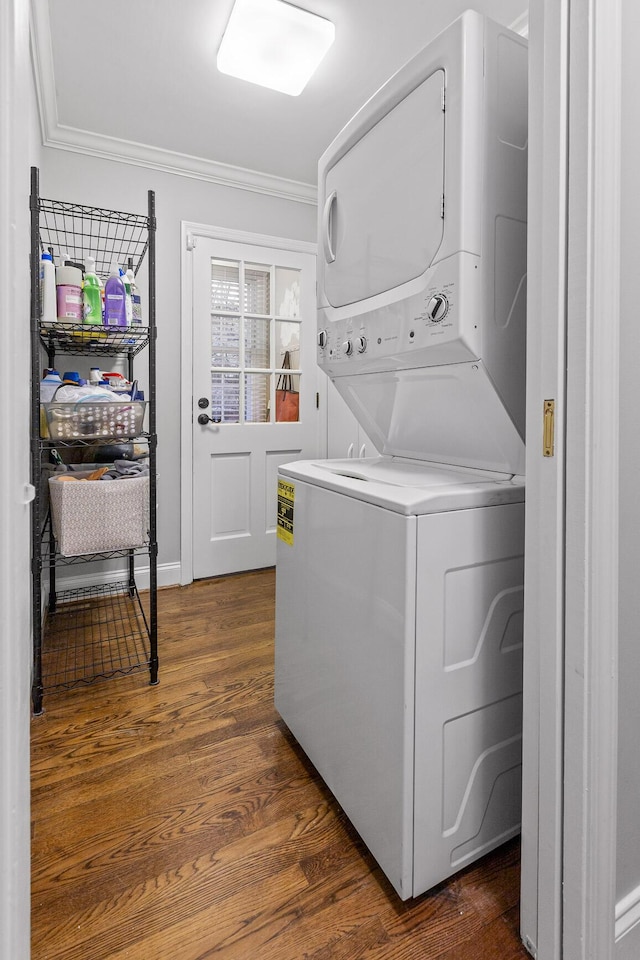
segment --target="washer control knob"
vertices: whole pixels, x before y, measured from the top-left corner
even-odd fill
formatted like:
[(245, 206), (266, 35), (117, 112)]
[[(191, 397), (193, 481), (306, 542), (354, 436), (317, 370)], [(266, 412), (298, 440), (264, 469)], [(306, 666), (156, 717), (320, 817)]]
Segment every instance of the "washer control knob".
[(326, 330), (320, 330), (317, 335), (317, 343), (319, 347), (323, 349), (326, 347), (328, 339), (328, 335)]
[(442, 294), (438, 294), (431, 297), (427, 305), (427, 315), (430, 320), (435, 323), (440, 322), (447, 314), (449, 304), (446, 297)]
[(353, 352), (353, 342), (349, 339), (344, 341), (342, 345), (342, 350), (343, 354), (347, 356), (351, 356)]
[(356, 346), (358, 353), (362, 354), (366, 351), (367, 347), (367, 342), (366, 337), (361, 336), (356, 339)]

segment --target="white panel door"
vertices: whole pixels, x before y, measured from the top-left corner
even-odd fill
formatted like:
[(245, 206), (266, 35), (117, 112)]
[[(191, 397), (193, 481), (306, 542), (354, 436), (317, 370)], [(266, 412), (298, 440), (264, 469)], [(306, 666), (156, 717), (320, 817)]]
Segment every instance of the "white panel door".
[[(274, 565), (278, 465), (293, 460), (317, 456), (318, 433), (316, 400), (315, 323), (315, 257), (309, 254), (200, 237), (194, 252), (193, 299), (193, 577), (200, 578)], [(291, 373), (282, 372), (287, 363)]]

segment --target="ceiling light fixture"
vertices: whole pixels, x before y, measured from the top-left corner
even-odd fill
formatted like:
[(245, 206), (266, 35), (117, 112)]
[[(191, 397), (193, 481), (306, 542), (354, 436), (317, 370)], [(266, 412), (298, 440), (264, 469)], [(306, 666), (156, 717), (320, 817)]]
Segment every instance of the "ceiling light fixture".
[(217, 55), (217, 66), (221, 72), (294, 96), (300, 94), (334, 40), (335, 28), (332, 22), (282, 0), (236, 0)]

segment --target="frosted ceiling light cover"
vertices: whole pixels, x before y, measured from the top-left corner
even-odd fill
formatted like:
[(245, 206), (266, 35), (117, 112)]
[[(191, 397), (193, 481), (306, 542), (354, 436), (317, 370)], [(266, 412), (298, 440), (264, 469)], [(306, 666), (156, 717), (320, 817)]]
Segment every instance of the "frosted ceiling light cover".
[(291, 95), (297, 95), (302, 91), (334, 40), (335, 30), (332, 22), (281, 0), (236, 0), (217, 55), (217, 67), (222, 72)]

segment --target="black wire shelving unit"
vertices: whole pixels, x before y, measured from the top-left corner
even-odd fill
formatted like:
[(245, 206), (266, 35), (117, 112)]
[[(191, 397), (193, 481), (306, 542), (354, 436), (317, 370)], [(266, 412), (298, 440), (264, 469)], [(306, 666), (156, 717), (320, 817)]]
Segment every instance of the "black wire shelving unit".
[[(32, 481), (35, 491), (32, 514), (33, 633), (32, 703), (35, 716), (42, 712), (45, 692), (60, 690), (148, 668), (151, 685), (158, 682), (157, 619), (156, 436), (155, 193), (148, 190), (147, 214), (140, 215), (46, 199), (39, 197), (39, 171), (34, 166), (31, 170), (31, 426)], [(47, 480), (53, 451), (73, 452), (73, 448), (101, 447), (132, 442), (146, 445), (149, 467), (149, 518), (148, 541), (140, 547), (65, 557), (59, 551), (51, 523)], [(148, 347), (147, 412), (149, 430), (131, 437), (67, 440), (53, 440), (40, 435), (40, 380), (44, 353), (49, 367), (55, 367), (56, 356), (125, 357), (128, 380), (134, 381), (134, 358)], [(97, 274), (106, 280), (113, 260), (124, 266), (131, 264), (136, 275), (146, 258), (148, 275), (147, 325), (122, 328), (89, 328), (81, 324), (59, 323), (45, 328), (41, 323), (39, 275), (41, 253), (49, 248), (65, 252), (71, 261), (82, 263), (87, 256), (95, 257)], [(66, 589), (63, 578), (57, 579), (58, 568), (107, 560), (116, 562), (117, 571), (94, 573), (97, 583)], [(136, 583), (135, 557), (149, 557), (149, 591), (141, 594)], [(48, 585), (46, 608), (42, 599)]]

